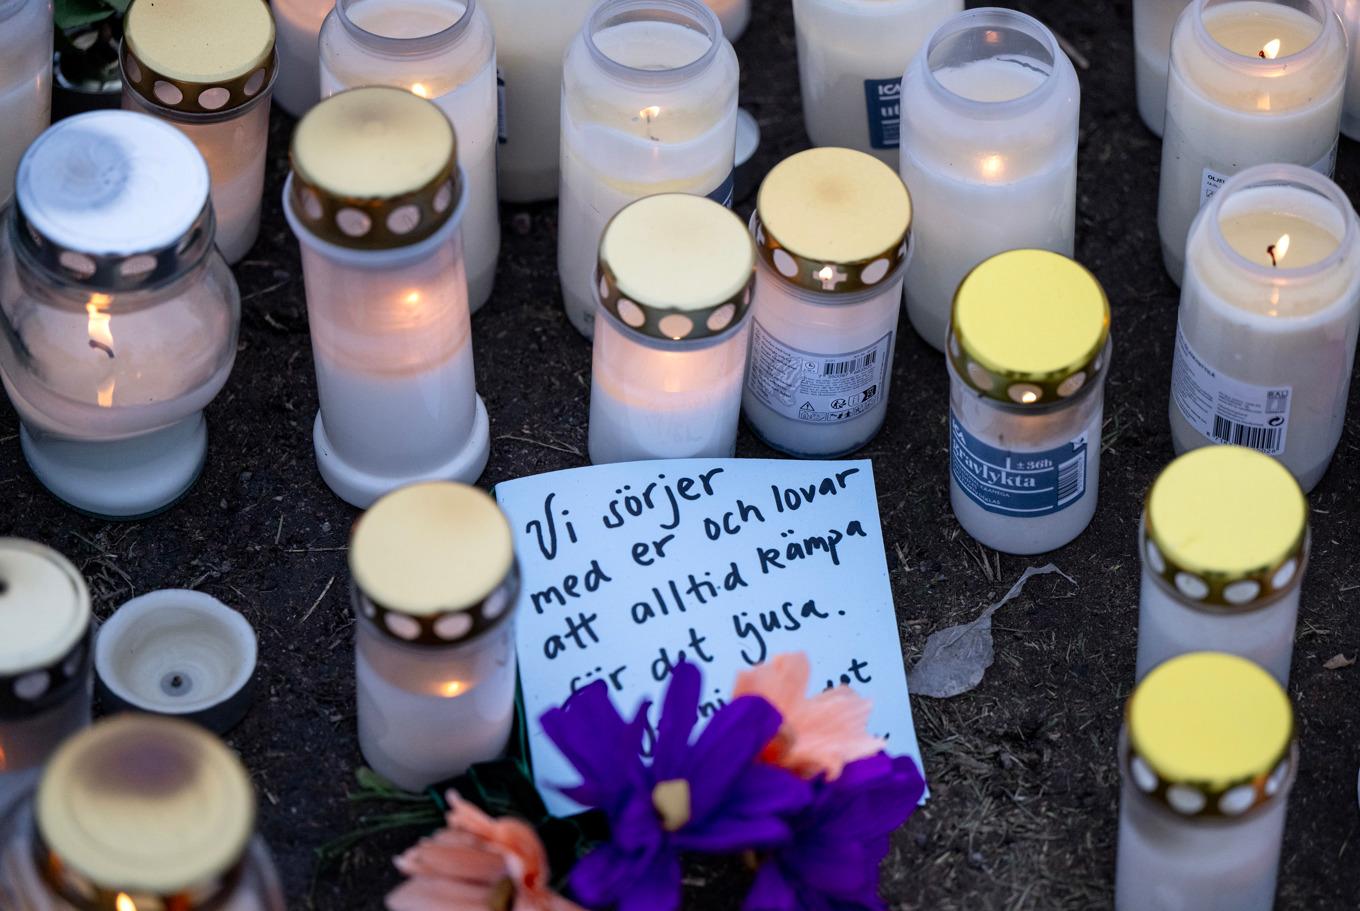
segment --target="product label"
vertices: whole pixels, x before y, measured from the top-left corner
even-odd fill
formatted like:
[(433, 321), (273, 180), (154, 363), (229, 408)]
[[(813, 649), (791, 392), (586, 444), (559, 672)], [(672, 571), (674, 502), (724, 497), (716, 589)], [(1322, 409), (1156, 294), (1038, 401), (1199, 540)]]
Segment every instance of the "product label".
[(1086, 433), (1067, 443), (1049, 450), (1033, 452), (1013, 452), (991, 446), (971, 435), (950, 410), (951, 435), (950, 460), (952, 477), (967, 497), (992, 514), (1019, 517), (1039, 517), (1054, 514), (1079, 501), (1085, 494), (1087, 485), (1086, 470), (1088, 438)]
[(728, 208), (732, 208), (734, 203), (735, 181), (735, 168), (719, 186), (707, 194), (707, 198)]
[(886, 399), (886, 375), (893, 337), (890, 332), (868, 347), (838, 355), (813, 354), (788, 346), (770, 335), (759, 323), (754, 322), (748, 386), (757, 399), (778, 413), (788, 418), (811, 424), (835, 423), (860, 416), (882, 405)]
[(497, 80), (498, 146), (508, 143), (508, 127), (506, 101), (506, 82), (504, 73), (498, 66), (497, 71)]
[(871, 147), (877, 149), (898, 148), (900, 141), (900, 98), (902, 86), (902, 77), (865, 80), (864, 87), (867, 110), (869, 135)]
[[(1216, 194), (1232, 175), (1215, 171), (1209, 168), (1204, 168), (1202, 175), (1200, 201), (1201, 207)], [(1338, 150), (1339, 138), (1324, 156), (1316, 162), (1310, 165), (1310, 169), (1330, 178), (1334, 173)]]
[(1273, 387), (1253, 385), (1225, 375), (1213, 367), (1193, 349), (1178, 324), (1172, 379), (1172, 400), (1185, 420), (1207, 439), (1215, 443), (1241, 445), (1275, 457), (1285, 450), (1293, 387), (1285, 386)]

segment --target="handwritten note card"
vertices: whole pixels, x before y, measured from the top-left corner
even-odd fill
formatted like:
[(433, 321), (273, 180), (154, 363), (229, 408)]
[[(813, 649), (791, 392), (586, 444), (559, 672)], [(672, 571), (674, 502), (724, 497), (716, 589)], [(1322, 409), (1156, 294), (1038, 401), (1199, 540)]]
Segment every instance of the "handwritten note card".
[(918, 757), (870, 461), (811, 462), (776, 460), (701, 459), (604, 465), (522, 478), (497, 485), (495, 493), (511, 520), (523, 578), (516, 633), (536, 783), (554, 814), (577, 810), (555, 787), (576, 783), (576, 774), (542, 733), (537, 719), (579, 687), (604, 679), (622, 712), (630, 715), (646, 697), (658, 703), (673, 667), (683, 659), (699, 664), (705, 675), (704, 714), (710, 714), (728, 698), (737, 673), (781, 652), (806, 651), (813, 665), (814, 687), (847, 683), (874, 701), (871, 732), (888, 738), (890, 752)]

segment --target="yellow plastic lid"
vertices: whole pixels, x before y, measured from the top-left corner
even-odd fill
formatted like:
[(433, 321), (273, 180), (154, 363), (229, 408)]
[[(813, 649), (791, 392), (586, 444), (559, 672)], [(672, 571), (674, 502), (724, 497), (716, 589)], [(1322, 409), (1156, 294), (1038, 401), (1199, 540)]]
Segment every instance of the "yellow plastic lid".
[(268, 60), (274, 49), (275, 27), (269, 8), (262, 0), (135, 0), (125, 15), (124, 34), (129, 50), (144, 66), (169, 79), (204, 85), (229, 81), (245, 75), (258, 68)]
[(44, 668), (65, 658), (85, 636), (91, 621), (90, 595), (83, 577), (65, 557), (44, 545), (18, 538), (0, 538), (0, 676), (10, 676)]

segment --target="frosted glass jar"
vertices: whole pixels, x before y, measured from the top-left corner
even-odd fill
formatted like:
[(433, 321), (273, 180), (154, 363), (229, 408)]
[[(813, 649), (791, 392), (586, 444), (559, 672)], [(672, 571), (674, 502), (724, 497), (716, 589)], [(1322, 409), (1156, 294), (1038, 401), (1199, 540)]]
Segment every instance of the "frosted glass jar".
[(1296, 481), (1277, 461), (1254, 451), (1233, 445), (1199, 449), (1177, 458), (1161, 473), (1148, 495), (1140, 533), (1142, 571), (1137, 668), (1137, 680), (1166, 659), (1191, 651), (1212, 650), (1244, 656), (1270, 672), (1284, 687), (1288, 682), (1300, 594), (1308, 550), (1307, 503)]
[(652, 194), (678, 192), (707, 196), (728, 206), (732, 202), (735, 153), (738, 74), (737, 56), (722, 34), (718, 18), (699, 0), (605, 0), (597, 5), (564, 56), (558, 236), (558, 269), (567, 317), (578, 331), (590, 338), (594, 316), (594, 274), (601, 236), (608, 221), (629, 202)]
[(468, 298), (473, 313), (491, 299), (500, 246), (496, 175), (498, 131), (498, 102), (496, 48), (489, 19), (473, 0), (340, 0), (323, 26), (320, 38), (320, 79), (323, 98), (352, 87), (378, 85), (399, 87), (434, 102), (451, 119), (457, 134), (459, 167), (466, 175), (462, 233), (466, 259)]
[(19, 167), (16, 198), (5, 223), (0, 281), (0, 377), (21, 420), (20, 441), (29, 467), (53, 494), (81, 511), (113, 518), (132, 518), (161, 510), (180, 498), (200, 475), (207, 453), (203, 410), (225, 384), (236, 355), (240, 297), (229, 268), (213, 246), (213, 211), (209, 202), (209, 173), (193, 144), (172, 126), (147, 116), (121, 111), (99, 111), (59, 121), (30, 147)]
[(172, 124), (192, 140), (207, 163), (211, 175), (217, 246), (230, 264), (245, 258), (258, 236), (272, 88), (276, 73), (275, 30), (268, 8), (257, 0), (177, 0), (172, 4), (140, 0), (127, 9), (121, 52), (124, 108), (157, 117)]
[(42, 545), (15, 538), (0, 538), (0, 817), (34, 785), (46, 760), (66, 738), (91, 722), (91, 598), (83, 577), (62, 555)]
[(755, 262), (754, 246), (739, 217), (711, 200), (682, 194), (668, 194), (645, 198), (626, 207), (606, 227), (599, 256), (598, 287), (590, 401), (589, 452), (593, 464), (663, 458), (733, 457), (750, 334), (749, 310)]
[(1267, 165), (1245, 171), (1228, 181), (1198, 216), (1190, 232), (1186, 276), (1182, 292), (1171, 382), (1170, 422), (1176, 453), (1221, 442), (1245, 445), (1280, 459), (1308, 493), (1322, 478), (1338, 445), (1343, 425), (1360, 322), (1360, 227), (1348, 197), (1331, 180), (1299, 166)]
[(346, 92), (323, 101), (304, 117), (293, 136), (292, 171), (284, 191), (284, 212), (301, 246), (319, 403), (313, 434), (318, 467), (331, 490), (354, 506), (365, 507), (390, 490), (423, 479), (475, 481), (489, 459), (489, 420), (475, 386), (467, 285), (460, 231), (467, 200), (466, 173), (456, 169), (457, 143), (449, 121), (435, 105), (399, 88), (371, 87)]
[(724, 35), (730, 43), (735, 44), (744, 33), (750, 21), (751, 13), (750, 4), (751, 0), (703, 0), (706, 4), (719, 18)]
[(1174, 25), (1190, 0), (1134, 0), (1133, 11), (1135, 58), (1136, 95), (1139, 114), (1148, 129), (1158, 136), (1162, 135), (1164, 125), (1171, 40)]
[(130, 911), (134, 909), (212, 909), (216, 911), (286, 911), (279, 879), (263, 841), (254, 835), (255, 799), (249, 776), (236, 755), (208, 732), (188, 722), (126, 713), (97, 723), (69, 740), (52, 759), (36, 792), (0, 822), (0, 905), (8, 911)]
[(1104, 389), (1111, 353), (1108, 299), (1096, 278), (1076, 262), (1049, 251), (1019, 250), (997, 255), (976, 268), (962, 283), (955, 300), (947, 357), (950, 380), (950, 499), (962, 528), (983, 545), (1008, 554), (1032, 554), (1054, 550), (1074, 540), (1088, 525), (1097, 507)]
[(1304, 165), (1330, 177), (1335, 163), (1348, 57), (1345, 33), (1335, 13), (1324, 0), (1194, 0), (1181, 16), (1173, 33), (1158, 205), (1158, 223), (1164, 263), (1173, 280), (1180, 283), (1184, 267), (1187, 235), (1195, 214), (1232, 175), (1252, 165), (1277, 162)]
[(1151, 909), (1193, 909), (1197, 911), (1269, 911), (1273, 908), (1286, 808), (1297, 765), (1292, 707), (1282, 687), (1264, 671), (1244, 658), (1213, 652), (1196, 652), (1174, 658), (1152, 670), (1135, 689), (1127, 705), (1125, 726), (1119, 747), (1124, 784), (1121, 791), (1115, 902), (1116, 911), (1147, 911)]
[(300, 117), (320, 100), (319, 75), (319, 34), (323, 21), (334, 5), (334, 0), (271, 0), (270, 7), (275, 22), (278, 59), (278, 74), (272, 99), (284, 110), (295, 117)]
[(514, 611), (520, 583), (508, 521), (488, 494), (467, 485), (439, 482), (409, 486), (384, 497), (356, 522), (349, 552), (356, 617), (357, 716), (361, 752), (372, 769), (402, 788), (415, 792), (461, 774), (474, 764), (496, 758), (507, 745), (514, 721), (517, 668), (514, 641)]
[(1347, 35), (1350, 57), (1341, 126), (1342, 133), (1351, 139), (1360, 139), (1360, 0), (1333, 0), (1337, 13), (1342, 17)]
[(6, 126), (0, 132), (0, 211), (12, 197), (15, 174), (20, 158), (27, 147), (50, 123), (53, 33), (53, 8), (51, 0), (0, 0), (0, 122)]
[(901, 176), (911, 191), (917, 217), (915, 234), (917, 249), (905, 278), (907, 312), (914, 328), (933, 347), (944, 350), (954, 292), (968, 271), (989, 257), (1014, 248), (1046, 249), (1071, 257), (1074, 249), (1078, 123), (1080, 93), (1075, 71), (1050, 31), (1035, 19), (1011, 10), (975, 9), (950, 18), (932, 36), (907, 69), (902, 91), (903, 142), (900, 159)]

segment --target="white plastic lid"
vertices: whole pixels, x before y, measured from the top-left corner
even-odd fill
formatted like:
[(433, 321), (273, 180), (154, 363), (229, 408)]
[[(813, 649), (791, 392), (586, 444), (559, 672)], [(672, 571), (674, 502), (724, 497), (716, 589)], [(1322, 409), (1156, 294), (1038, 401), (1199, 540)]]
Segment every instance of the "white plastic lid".
[(91, 621), (90, 595), (83, 579), (75, 568), (60, 554), (40, 544), (15, 538), (0, 538), (0, 675), (14, 675), (44, 667), (64, 658), (85, 635)]

